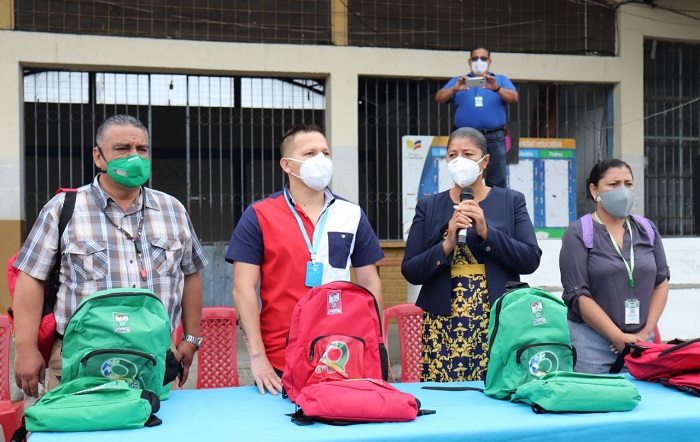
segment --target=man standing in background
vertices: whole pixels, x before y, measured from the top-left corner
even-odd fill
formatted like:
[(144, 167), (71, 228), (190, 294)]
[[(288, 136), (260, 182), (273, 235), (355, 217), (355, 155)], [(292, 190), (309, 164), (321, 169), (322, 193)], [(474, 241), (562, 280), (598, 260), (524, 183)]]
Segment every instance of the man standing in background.
[[(472, 48), (469, 63), (471, 70), (469, 74), (452, 78), (436, 95), (436, 101), (443, 104), (452, 101), (455, 106), (454, 128), (469, 127), (477, 129), (486, 137), (490, 163), (486, 175), (486, 185), (506, 188), (506, 145), (505, 140), (506, 104), (518, 102), (518, 94), (513, 84), (506, 76), (493, 74), (490, 70), (491, 64), (490, 51), (482, 45), (477, 45)], [(470, 87), (468, 82), (481, 77), (486, 81), (482, 86)]]

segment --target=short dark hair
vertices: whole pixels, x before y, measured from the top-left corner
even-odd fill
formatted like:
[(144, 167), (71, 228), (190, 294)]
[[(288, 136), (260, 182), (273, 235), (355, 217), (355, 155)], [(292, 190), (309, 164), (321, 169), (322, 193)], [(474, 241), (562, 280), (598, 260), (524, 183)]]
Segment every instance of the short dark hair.
[(626, 167), (633, 176), (632, 170), (628, 163), (622, 160), (615, 158), (611, 158), (600, 161), (594, 165), (591, 171), (586, 185), (589, 198), (593, 200), (593, 196), (590, 191), (590, 184), (594, 184), (597, 187), (600, 181), (609, 169), (614, 168)]
[(133, 126), (144, 131), (148, 139), (148, 131), (145, 125), (138, 119), (132, 116), (123, 114), (118, 114), (109, 117), (102, 122), (98, 128), (96, 134), (96, 143), (99, 147), (103, 144), (105, 132), (112, 126)]
[(299, 124), (292, 127), (285, 132), (282, 138), (280, 145), (280, 154), (282, 158), (288, 157), (293, 143), (294, 138), (297, 134), (302, 133), (316, 132), (323, 135), (323, 131), (318, 125), (314, 124)]
[(476, 44), (471, 48), (470, 52), (470, 55), (476, 50), (482, 49), (487, 51), (488, 53), (489, 59), (490, 57), (490, 49), (488, 49), (485, 45), (478, 43), (480, 44)]

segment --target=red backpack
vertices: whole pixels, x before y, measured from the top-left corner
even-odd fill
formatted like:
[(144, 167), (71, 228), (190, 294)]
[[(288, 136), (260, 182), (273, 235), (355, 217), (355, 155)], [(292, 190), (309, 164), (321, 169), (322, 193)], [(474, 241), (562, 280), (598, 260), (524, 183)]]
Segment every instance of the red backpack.
[(649, 342), (627, 343), (625, 350), (629, 349), (629, 354), (625, 355), (624, 359), (631, 375), (638, 379), (651, 382), (658, 382), (692, 394), (700, 396), (700, 338), (676, 344), (658, 344)]
[[(66, 195), (60, 214), (58, 229), (59, 246), (56, 255), (56, 261), (52, 269), (45, 287), (44, 300), (38, 336), (38, 346), (47, 367), (56, 332), (56, 324), (53, 312), (56, 301), (56, 297), (60, 283), (59, 279), (60, 275), (61, 262), (60, 243), (62, 235), (73, 214), (77, 192), (77, 189), (69, 188), (58, 188), (57, 195), (65, 191)], [(8, 260), (6, 270), (9, 292), (12, 299), (14, 299), (16, 281), (20, 271), (13, 266), (19, 254), (19, 252)], [(14, 336), (14, 314), (11, 306), (8, 310), (11, 332)]]
[(287, 363), (282, 378), (284, 388), (291, 401), (295, 402), (302, 388), (322, 381), (367, 378), (388, 379), (388, 359), (382, 336), (378, 306), (373, 294), (361, 286), (348, 282), (336, 281), (310, 289), (298, 302), (292, 313), (285, 358)]

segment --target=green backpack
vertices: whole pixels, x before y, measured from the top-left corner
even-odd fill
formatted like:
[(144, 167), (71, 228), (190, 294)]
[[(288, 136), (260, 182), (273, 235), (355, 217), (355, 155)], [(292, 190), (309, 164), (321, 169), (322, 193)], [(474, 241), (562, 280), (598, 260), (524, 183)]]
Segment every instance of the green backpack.
[(538, 414), (550, 412), (598, 412), (629, 411), (636, 407), (641, 399), (640, 393), (634, 385), (621, 374), (616, 375), (604, 374), (590, 374), (570, 372), (553, 372), (520, 386), (510, 400), (514, 402), (523, 402), (529, 404), (534, 412)]
[(24, 413), (26, 430), (30, 432), (47, 431), (92, 431), (136, 428), (159, 425), (162, 421), (153, 415), (159, 410), (160, 402), (154, 393), (144, 390), (130, 388), (126, 381), (112, 381), (103, 377), (82, 377), (62, 384), (48, 392)]
[(149, 390), (155, 393), (160, 399), (165, 400), (169, 396), (170, 385), (166, 378), (166, 359), (172, 363), (170, 348), (171, 338), (169, 317), (163, 304), (152, 291), (141, 289), (114, 289), (97, 292), (84, 299), (68, 322), (63, 341), (62, 356), (62, 383), (86, 376), (103, 376), (112, 380), (124, 380), (133, 388)]
[(489, 327), (489, 359), (484, 391), (488, 396), (500, 399), (508, 399), (520, 385), (555, 371), (573, 371), (575, 360), (575, 351), (571, 344), (567, 319), (567, 307), (559, 297), (538, 288), (523, 287), (507, 292), (495, 302), (491, 309)]

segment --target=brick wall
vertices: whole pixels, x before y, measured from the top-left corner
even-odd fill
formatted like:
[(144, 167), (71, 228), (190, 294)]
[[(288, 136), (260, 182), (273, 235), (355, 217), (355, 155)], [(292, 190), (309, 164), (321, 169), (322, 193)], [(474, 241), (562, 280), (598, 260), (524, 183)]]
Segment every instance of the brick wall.
[(385, 307), (389, 307), (398, 304), (407, 302), (407, 283), (401, 273), (400, 268), (405, 249), (405, 242), (401, 241), (383, 241), (381, 245), (385, 255), (384, 259), (378, 263), (378, 268), (380, 277), (382, 284), (382, 290)]

